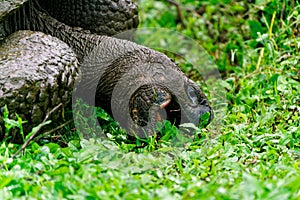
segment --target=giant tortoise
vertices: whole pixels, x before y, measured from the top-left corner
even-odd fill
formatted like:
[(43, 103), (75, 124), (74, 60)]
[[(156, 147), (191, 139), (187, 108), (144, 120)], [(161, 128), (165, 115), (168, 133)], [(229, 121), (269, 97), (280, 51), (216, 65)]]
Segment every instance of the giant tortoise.
[[(120, 122), (121, 126), (132, 129), (130, 122), (139, 127), (150, 127), (158, 121), (166, 119), (177, 125), (184, 122), (191, 122), (198, 125), (201, 117), (204, 113), (211, 113), (211, 108), (207, 99), (198, 85), (186, 77), (176, 64), (164, 54), (124, 39), (119, 39), (110, 36), (128, 29), (136, 28), (138, 24), (137, 6), (130, 0), (5, 0), (0, 3), (0, 39), (2, 39), (0, 49), (0, 108), (7, 105), (12, 117), (16, 113), (28, 122), (24, 124), (25, 132), (40, 123), (48, 112), (55, 106), (62, 102), (65, 107), (71, 102), (75, 80), (79, 79), (85, 83), (83, 87), (76, 88), (83, 94), (82, 99), (88, 95), (84, 92), (94, 87), (95, 93), (93, 98), (95, 106), (99, 106)], [(51, 115), (54, 121), (61, 115), (61, 111)], [(177, 83), (175, 92), (169, 88), (167, 84), (173, 84)], [(112, 100), (115, 91), (119, 91), (120, 98), (114, 98), (114, 104)], [(0, 115), (1, 132), (2, 136), (4, 131), (3, 120)], [(125, 74), (128, 78), (124, 81)], [(82, 72), (80, 77), (78, 71)]]

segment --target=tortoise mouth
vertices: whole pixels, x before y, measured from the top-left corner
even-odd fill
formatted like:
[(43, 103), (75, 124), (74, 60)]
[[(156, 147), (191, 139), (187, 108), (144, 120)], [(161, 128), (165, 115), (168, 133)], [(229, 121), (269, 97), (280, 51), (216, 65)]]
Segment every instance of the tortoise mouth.
[(170, 94), (170, 92), (158, 85), (152, 86), (154, 85), (143, 85), (134, 92), (130, 99), (129, 106), (129, 111), (131, 119), (136, 125), (143, 127), (147, 126), (150, 124), (154, 126), (156, 125), (156, 122), (160, 122), (164, 120), (169, 120), (173, 125), (179, 126), (181, 119), (181, 108), (176, 97)]
[(178, 127), (181, 123), (182, 114), (182, 110), (178, 101), (176, 97), (173, 97), (174, 100), (167, 106), (165, 108), (167, 114), (166, 119), (167, 120), (171, 122), (173, 124)]
[(213, 117), (213, 113), (211, 108), (207, 105), (200, 105), (192, 107), (187, 105), (183, 105), (181, 106), (176, 96), (171, 94), (171, 93), (160, 86), (151, 86), (157, 98), (153, 98), (153, 93), (149, 93), (149, 85), (144, 85), (136, 90), (130, 99), (129, 106), (129, 111), (131, 119), (135, 124), (141, 127), (145, 127), (150, 125), (155, 128), (157, 122), (162, 122), (163, 120), (167, 120), (177, 127), (181, 124), (186, 123), (194, 123), (196, 126), (205, 127), (212, 121)]

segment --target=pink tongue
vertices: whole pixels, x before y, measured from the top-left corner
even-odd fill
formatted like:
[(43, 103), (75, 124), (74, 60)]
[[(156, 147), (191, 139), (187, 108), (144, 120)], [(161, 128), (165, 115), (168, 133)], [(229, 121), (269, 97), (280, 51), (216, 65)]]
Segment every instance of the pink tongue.
[[(166, 101), (161, 104), (160, 105), (161, 110), (162, 109), (166, 108), (171, 101), (170, 97), (169, 99), (166, 100), (168, 101)], [(156, 112), (156, 120), (160, 122), (162, 122), (162, 118), (159, 112)]]
[(165, 108), (171, 101), (171, 99), (166, 100), (168, 101), (163, 102), (160, 106), (160, 108)]

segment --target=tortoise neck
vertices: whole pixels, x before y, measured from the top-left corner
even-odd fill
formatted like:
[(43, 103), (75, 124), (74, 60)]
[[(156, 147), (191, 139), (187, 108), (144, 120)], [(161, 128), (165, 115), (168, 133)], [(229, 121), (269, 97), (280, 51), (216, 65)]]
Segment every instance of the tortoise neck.
[(40, 31), (58, 38), (68, 44), (73, 50), (77, 55), (79, 62), (82, 62), (85, 56), (90, 52), (98, 45), (99, 45), (102, 40), (106, 38), (106, 36), (102, 36), (94, 34), (92, 34), (88, 31), (80, 28), (74, 28), (62, 23), (50, 16), (46, 13), (35, 9), (35, 13), (32, 19), (32, 29), (36, 31)]

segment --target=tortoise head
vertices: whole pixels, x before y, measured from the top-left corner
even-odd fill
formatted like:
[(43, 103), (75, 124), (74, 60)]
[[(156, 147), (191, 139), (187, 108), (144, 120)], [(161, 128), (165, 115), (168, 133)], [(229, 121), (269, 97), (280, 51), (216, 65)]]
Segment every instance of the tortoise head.
[[(83, 72), (87, 71), (83, 82), (91, 83), (96, 83), (96, 92), (95, 96), (86, 94), (85, 97), (94, 98), (95, 105), (101, 107), (113, 117), (129, 133), (137, 134), (141, 137), (153, 134), (155, 131), (157, 121), (168, 120), (177, 126), (183, 123), (192, 123), (196, 125), (203, 124), (203, 116), (209, 115), (204, 125), (207, 125), (213, 118), (212, 110), (206, 97), (198, 85), (186, 77), (175, 62), (162, 53), (133, 43), (128, 41), (116, 39), (102, 41), (96, 50), (91, 56), (92, 59), (88, 59), (90, 64), (82, 66)], [(108, 44), (115, 47), (111, 49), (107, 48)], [(92, 81), (95, 77), (98, 81)], [(112, 45), (112, 41), (119, 41), (114, 43)], [(85, 91), (94, 91), (93, 89)]]
[[(127, 71), (122, 83), (116, 84), (113, 96), (124, 99), (121, 104), (117, 99), (117, 104), (112, 105), (112, 110), (118, 110), (112, 113), (114, 117), (122, 116), (117, 121), (126, 129), (132, 131), (142, 137), (153, 134), (155, 131), (156, 123), (160, 121), (167, 120), (178, 127), (182, 123), (192, 123), (198, 126), (204, 127), (208, 125), (213, 118), (213, 113), (207, 98), (197, 84), (185, 76), (185, 75), (173, 61), (163, 54), (155, 51), (150, 51), (146, 58), (143, 53), (143, 59), (139, 59), (138, 62), (132, 63), (131, 70)], [(122, 109), (126, 106), (127, 110)], [(122, 112), (117, 112), (122, 110)]]

